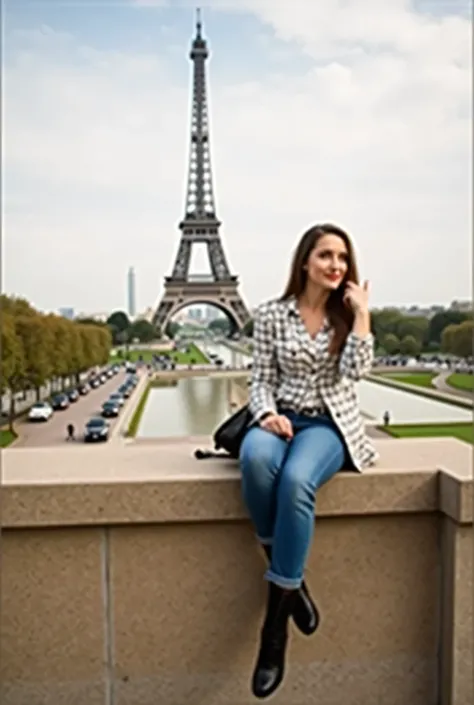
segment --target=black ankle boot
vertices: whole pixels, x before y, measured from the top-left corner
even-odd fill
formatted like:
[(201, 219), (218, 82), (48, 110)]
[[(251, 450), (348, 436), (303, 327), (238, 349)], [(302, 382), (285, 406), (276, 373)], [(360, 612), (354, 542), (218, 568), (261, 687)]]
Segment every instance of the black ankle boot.
[[(310, 595), (307, 585), (303, 581), (293, 602), (292, 618), (298, 629), (304, 634), (308, 636), (312, 635), (318, 628), (320, 621), (320, 615), (318, 610)], [(262, 545), (264, 551), (269, 561), (271, 561), (272, 546), (268, 545)]]
[(276, 690), (282, 681), (284, 674), (288, 619), (291, 613), (294, 600), (296, 596), (296, 590), (285, 590), (270, 582), (268, 588), (268, 598), (266, 618), (262, 629), (260, 649), (252, 680), (252, 691), (256, 698), (266, 698)]

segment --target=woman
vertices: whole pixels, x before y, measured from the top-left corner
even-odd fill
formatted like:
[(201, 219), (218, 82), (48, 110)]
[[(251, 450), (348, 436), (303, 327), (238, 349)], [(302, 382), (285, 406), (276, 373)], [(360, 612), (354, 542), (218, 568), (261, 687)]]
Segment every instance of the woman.
[(286, 290), (280, 299), (264, 303), (258, 308), (254, 323), (254, 345), (250, 408), (256, 422), (245, 435), (240, 452), (243, 497), (270, 565), (265, 576), (269, 583), (267, 610), (261, 634), (260, 649), (252, 681), (253, 695), (263, 698), (274, 692), (283, 679), (288, 620), (291, 616), (297, 627), (306, 635), (314, 633), (319, 625), (319, 613), (303, 580), (304, 569), (313, 535), (315, 492), (345, 465), (359, 470), (375, 461), (376, 454), (365, 434), (354, 385), (372, 367), (373, 347), (368, 306), (368, 284), (359, 287), (354, 251), (348, 235), (338, 227), (327, 224), (314, 226), (303, 235), (296, 249)]

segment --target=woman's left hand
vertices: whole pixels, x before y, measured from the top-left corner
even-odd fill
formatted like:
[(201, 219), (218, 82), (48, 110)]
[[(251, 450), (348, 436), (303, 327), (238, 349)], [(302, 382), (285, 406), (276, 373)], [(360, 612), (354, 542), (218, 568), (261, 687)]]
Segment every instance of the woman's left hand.
[(369, 286), (369, 282), (366, 280), (361, 286), (353, 282), (347, 282), (343, 299), (352, 309), (355, 314), (364, 312), (368, 310)]

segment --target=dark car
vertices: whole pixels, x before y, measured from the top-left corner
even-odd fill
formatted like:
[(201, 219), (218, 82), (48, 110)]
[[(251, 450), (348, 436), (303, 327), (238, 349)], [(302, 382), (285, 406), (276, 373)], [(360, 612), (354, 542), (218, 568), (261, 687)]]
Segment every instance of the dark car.
[(69, 402), (73, 403), (76, 402), (79, 398), (79, 393), (77, 389), (72, 389), (74, 390), (70, 390), (67, 394), (69, 401)]
[(108, 439), (109, 431), (109, 425), (106, 420), (100, 417), (92, 417), (87, 423), (85, 427), (84, 434), (84, 442), (97, 441), (105, 441)]
[(83, 396), (89, 393), (90, 389), (90, 388), (89, 384), (85, 383), (82, 383), (78, 388), (79, 393), (82, 397)]
[(130, 385), (124, 384), (119, 387), (118, 392), (126, 399), (130, 397), (132, 389), (131, 389)]
[(120, 407), (124, 406), (125, 401), (123, 395), (120, 393), (115, 393), (111, 395), (110, 396), (108, 401), (117, 405)]
[(106, 401), (102, 407), (102, 416), (105, 418), (113, 418), (118, 417), (120, 412), (120, 408), (118, 404), (112, 401)]
[(51, 403), (53, 410), (66, 410), (69, 406), (69, 400), (67, 394), (57, 394), (52, 398)]
[(99, 387), (101, 383), (99, 378), (93, 378), (89, 380), (89, 384), (92, 389), (95, 389)]

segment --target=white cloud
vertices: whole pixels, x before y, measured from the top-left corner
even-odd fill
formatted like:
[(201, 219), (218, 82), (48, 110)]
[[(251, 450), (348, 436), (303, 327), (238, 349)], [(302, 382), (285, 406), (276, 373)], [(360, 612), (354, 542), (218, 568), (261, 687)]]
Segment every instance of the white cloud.
[[(252, 304), (282, 288), (292, 246), (304, 227), (318, 220), (333, 220), (347, 227), (354, 235), (362, 255), (363, 272), (371, 278), (376, 303), (447, 300), (468, 296), (470, 285), (470, 94), (469, 23), (460, 17), (435, 18), (415, 14), (404, 0), (381, 3), (374, 0), (275, 2), (260, 0), (211, 1), (211, 7), (256, 14), (277, 36), (296, 44), (312, 62), (312, 69), (296, 78), (278, 62), (273, 75), (261, 75), (257, 65), (253, 82), (224, 83), (211, 79), (212, 152), (219, 213), (224, 222), (222, 234), (233, 270), (241, 275), (243, 290)], [(181, 81), (169, 55), (134, 55), (82, 45), (74, 35), (60, 34), (46, 28), (9, 38), (5, 85), (6, 285), (47, 307), (71, 303), (80, 308), (99, 309), (121, 305), (124, 300), (126, 266), (135, 264), (141, 306), (152, 303), (161, 289), (163, 275), (169, 273), (177, 246), (177, 224), (183, 211), (189, 113), (189, 87)], [(76, 282), (70, 269), (84, 275)], [(262, 273), (261, 262), (272, 262)], [(189, 46), (182, 46), (183, 63)]]

